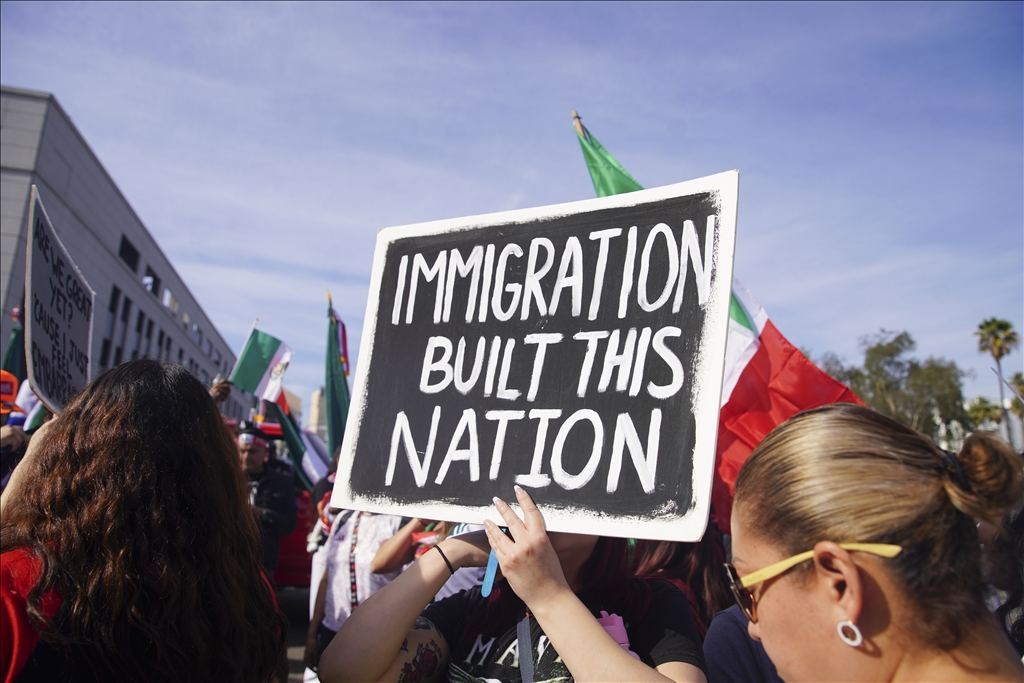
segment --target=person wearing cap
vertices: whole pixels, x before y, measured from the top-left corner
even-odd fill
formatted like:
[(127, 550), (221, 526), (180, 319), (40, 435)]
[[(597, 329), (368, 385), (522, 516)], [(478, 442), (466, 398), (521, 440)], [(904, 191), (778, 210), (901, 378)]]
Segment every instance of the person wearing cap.
[(252, 511), (259, 525), (263, 541), (263, 568), (268, 577), (272, 577), (278, 561), (280, 539), (290, 534), (295, 528), (297, 521), (297, 510), (293, 492), (292, 478), (270, 466), (269, 437), (253, 423), (242, 422), (238, 431), (237, 440), (243, 467), (249, 487)]

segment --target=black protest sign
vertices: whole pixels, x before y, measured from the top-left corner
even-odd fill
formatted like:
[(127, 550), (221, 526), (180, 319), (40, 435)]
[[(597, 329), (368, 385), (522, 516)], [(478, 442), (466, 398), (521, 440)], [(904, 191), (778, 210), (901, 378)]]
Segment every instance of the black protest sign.
[(513, 485), (525, 486), (544, 510), (549, 529), (608, 535), (693, 540), (702, 534), (708, 513), (726, 340), (735, 233), (738, 172), (730, 172), (682, 184), (597, 200), (382, 230), (378, 236), (360, 358), (335, 489), (334, 506), (460, 521), (497, 520), (491, 498), (514, 500)]
[(38, 195), (37, 187), (32, 185), (28, 218), (28, 233), (26, 283), (26, 298), (29, 310), (26, 327), (26, 342), (28, 377), (34, 392), (47, 407), (56, 412), (61, 410), (66, 401), (87, 385), (91, 376), (91, 345), (94, 303), (95, 295), (59, 239)]

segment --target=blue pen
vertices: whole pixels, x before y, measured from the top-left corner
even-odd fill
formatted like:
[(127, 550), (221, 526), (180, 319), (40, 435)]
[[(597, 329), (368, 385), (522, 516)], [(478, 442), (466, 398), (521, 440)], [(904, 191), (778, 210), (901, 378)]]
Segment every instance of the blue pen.
[[(495, 550), (491, 549), (481, 588), (481, 593), (482, 597), (489, 597), (492, 590), (495, 577), (499, 565), (496, 557)], [(500, 527), (501, 531), (507, 534), (507, 527)]]
[(492, 590), (495, 577), (498, 566), (498, 562), (496, 557), (495, 551), (491, 549), (483, 580), (480, 594), (484, 597), (488, 597)]

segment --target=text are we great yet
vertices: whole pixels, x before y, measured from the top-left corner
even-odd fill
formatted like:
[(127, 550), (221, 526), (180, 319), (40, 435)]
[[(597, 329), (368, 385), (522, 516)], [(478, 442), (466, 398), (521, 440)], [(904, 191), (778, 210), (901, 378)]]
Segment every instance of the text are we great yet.
[[(653, 493), (657, 480), (664, 403), (678, 397), (694, 358), (680, 357), (679, 348), (689, 334), (684, 303), (703, 310), (711, 290), (717, 214), (703, 216), (703, 237), (693, 221), (594, 230), (555, 239), (544, 235), (401, 254), (393, 273), (388, 333), (416, 337), (416, 371), (404, 377), (415, 382), (415, 393), (436, 398), (418, 432), (410, 409), (399, 404), (392, 413), (384, 486), (391, 486), (400, 467), (409, 467), (417, 488), (442, 485), (453, 475), (468, 483), (481, 480), (481, 459), (490, 456), (485, 470), (490, 481), (502, 479), (506, 439), (510, 438), (533, 455), (514, 474), (515, 483), (541, 488), (553, 483), (568, 491), (583, 488), (595, 478), (603, 459), (608, 466), (602, 489), (610, 494), (618, 489), (625, 451), (644, 493)], [(492, 408), (456, 406), (447, 397), (458, 396), (506, 404)], [(590, 405), (602, 395), (620, 395), (616, 401)], [(490, 436), (483, 448), (481, 433)], [(563, 458), (568, 448), (578, 453)]]

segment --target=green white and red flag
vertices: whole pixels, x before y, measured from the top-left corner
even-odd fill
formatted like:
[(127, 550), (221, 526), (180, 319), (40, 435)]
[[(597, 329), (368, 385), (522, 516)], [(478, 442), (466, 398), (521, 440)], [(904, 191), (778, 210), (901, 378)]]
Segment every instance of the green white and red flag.
[(728, 533), (736, 478), (742, 465), (762, 439), (778, 425), (802, 411), (837, 402), (863, 403), (851, 390), (821, 370), (779, 332), (759, 303), (739, 280), (734, 279), (733, 284), (717, 447), (716, 467), (712, 490), (712, 503), (715, 508), (718, 526)]
[[(718, 527), (728, 534), (736, 479), (742, 465), (759, 442), (778, 425), (800, 412), (836, 402), (862, 403), (853, 392), (821, 370), (809, 360), (778, 331), (764, 310), (745, 286), (734, 278), (732, 293), (715, 468), (712, 491), (712, 502)], [(573, 111), (573, 122), (598, 197), (639, 190), (643, 188), (584, 127), (577, 113)]]
[(233, 370), (229, 378), (232, 384), (241, 390), (268, 401), (276, 402), (283, 392), (283, 376), (292, 357), (292, 349), (278, 339), (253, 327)]

